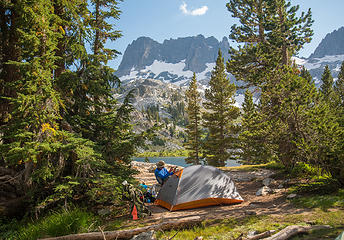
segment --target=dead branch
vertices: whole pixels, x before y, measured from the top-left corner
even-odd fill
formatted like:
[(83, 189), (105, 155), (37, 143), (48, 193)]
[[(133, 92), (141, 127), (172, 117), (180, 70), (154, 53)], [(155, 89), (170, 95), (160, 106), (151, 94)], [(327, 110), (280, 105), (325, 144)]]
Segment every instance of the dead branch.
[(106, 238), (102, 229), (99, 225), (98, 228), (100, 231), (102, 235), (104, 240), (106, 240)]

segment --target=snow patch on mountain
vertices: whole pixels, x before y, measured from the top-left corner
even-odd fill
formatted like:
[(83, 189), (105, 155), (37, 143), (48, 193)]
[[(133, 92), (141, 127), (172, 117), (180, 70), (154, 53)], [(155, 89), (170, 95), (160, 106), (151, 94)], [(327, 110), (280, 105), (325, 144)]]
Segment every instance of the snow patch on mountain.
[(173, 64), (174, 63), (168, 63), (155, 60), (152, 65), (145, 67), (146, 72), (147, 71), (150, 71), (157, 75), (161, 74), (163, 72), (168, 72), (179, 76), (192, 77), (193, 72), (188, 70), (186, 71), (182, 70), (185, 69), (185, 60), (182, 60), (181, 62)]
[[(305, 67), (306, 69), (310, 70), (319, 68), (323, 65), (325, 64), (329, 64), (333, 63), (340, 62), (344, 61), (344, 55), (333, 55), (331, 56), (327, 55), (327, 56), (319, 58), (311, 58), (307, 59), (295, 57), (292, 57), (292, 59), (297, 65), (301, 65)], [(340, 64), (336, 65), (338, 66), (339, 65), (337, 68), (333, 69), (335, 71), (339, 71), (339, 69), (340, 65)]]
[(344, 61), (344, 55), (335, 55), (331, 56), (327, 56), (320, 58), (312, 58), (307, 60), (303, 65), (306, 69), (310, 70), (319, 68), (323, 65), (325, 64), (329, 64), (333, 63), (340, 62)]
[[(176, 85), (180, 86), (184, 85), (189, 82), (193, 75), (193, 72), (189, 70), (185, 70), (186, 66), (185, 59), (177, 63), (169, 63), (161, 61), (155, 60), (151, 65), (147, 66), (143, 69), (137, 70), (133, 67), (129, 73), (130, 74), (120, 77), (121, 80), (125, 82), (129, 82), (135, 79), (154, 79), (176, 84)], [(210, 78), (211, 72), (215, 66), (215, 63), (206, 63), (206, 69), (200, 73), (196, 73), (197, 80), (209, 80)]]

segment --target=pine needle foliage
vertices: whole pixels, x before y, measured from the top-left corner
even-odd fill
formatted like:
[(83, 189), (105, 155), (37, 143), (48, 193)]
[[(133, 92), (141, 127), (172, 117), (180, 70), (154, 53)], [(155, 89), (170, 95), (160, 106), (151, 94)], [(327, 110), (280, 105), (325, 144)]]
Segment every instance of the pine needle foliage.
[(227, 76), (223, 58), (220, 50), (219, 49), (216, 65), (213, 70), (209, 84), (210, 88), (206, 90), (205, 95), (206, 100), (204, 104), (205, 111), (203, 115), (204, 122), (204, 126), (208, 131), (208, 135), (204, 145), (204, 156), (205, 154), (207, 164), (214, 166), (225, 166), (227, 159), (234, 158), (237, 141), (236, 135), (238, 132), (238, 126), (235, 122), (239, 116), (240, 113), (239, 108), (234, 105), (235, 101), (234, 96), (236, 89), (235, 85), (230, 82)]
[(240, 156), (239, 158), (242, 163), (249, 164), (255, 164), (268, 162), (273, 159), (273, 154), (269, 145), (269, 141), (268, 135), (269, 129), (269, 125), (264, 119), (262, 115), (259, 110), (259, 106), (256, 105), (253, 101), (253, 96), (251, 90), (247, 89), (245, 93), (245, 97), (242, 106), (242, 121), (241, 130), (239, 136)]
[(243, 80), (249, 85), (258, 85), (263, 82), (268, 81), (265, 74), (272, 71), (282, 64), (291, 65), (290, 58), (299, 51), (304, 44), (310, 42), (313, 32), (310, 28), (313, 22), (310, 9), (306, 13), (302, 12), (298, 17), (299, 6), (291, 6), (290, 1), (280, 0), (275, 1), (263, 0), (253, 0), (249, 1), (243, 0), (230, 0), (227, 4), (227, 9), (233, 16), (239, 20), (240, 24), (234, 24), (231, 28), (230, 38), (239, 44), (238, 49), (230, 47), (230, 60), (227, 64), (227, 70), (234, 75), (237, 80)]
[(322, 79), (322, 84), (320, 87), (320, 91), (322, 94), (324, 98), (325, 99), (330, 101), (333, 96), (333, 89), (334, 81), (330, 70), (328, 65), (326, 65), (324, 70), (322, 74), (321, 81)]
[[(341, 101), (341, 82), (338, 78), (338, 86), (333, 87), (333, 79), (327, 65), (322, 76), (323, 83), (318, 92), (309, 73), (304, 69), (299, 70), (292, 62), (291, 57), (295, 55), (305, 43), (310, 42), (313, 32), (311, 26), (313, 22), (310, 10), (298, 14), (300, 6), (292, 6), (290, 1), (284, 0), (271, 1), (267, 0), (254, 0), (250, 1), (238, 0), (230, 0), (227, 6), (233, 17), (238, 18), (240, 24), (232, 26), (230, 37), (240, 45), (237, 49), (230, 48), (230, 60), (227, 64), (227, 70), (234, 75), (236, 79), (244, 81), (247, 85), (256, 87), (260, 95), (257, 118), (251, 122), (247, 122), (248, 116), (244, 116), (244, 127), (241, 135), (244, 145), (249, 135), (253, 138), (258, 135), (256, 129), (264, 129), (265, 144), (261, 145), (272, 157), (276, 157), (290, 172), (299, 163), (309, 163), (322, 169), (344, 186), (344, 173), (339, 166), (343, 164), (343, 127)], [(251, 152), (249, 157), (253, 158), (256, 152)]]
[(133, 107), (131, 103), (132, 92), (128, 94), (123, 103), (119, 103), (113, 96), (120, 84), (114, 70), (106, 64), (119, 53), (115, 50), (106, 48), (106, 44), (109, 40), (113, 41), (122, 36), (113, 23), (118, 20), (121, 13), (116, 0), (80, 0), (24, 1), (5, 1), (0, 2), (1, 25), (1, 60), (0, 70), (1, 92), (1, 102), (0, 115), (1, 119), (0, 138), (1, 164), (15, 173), (19, 183), (16, 192), (26, 203), (27, 210), (36, 213), (59, 204), (66, 206), (70, 203), (86, 203), (90, 206), (97, 204), (121, 204), (121, 182), (125, 179), (130, 179), (132, 172), (129, 164), (137, 146), (143, 143), (145, 138), (151, 135), (150, 131), (137, 134), (130, 123)]
[(194, 73), (188, 89), (186, 92), (187, 103), (188, 125), (186, 126), (187, 130), (186, 130), (188, 137), (187, 141), (185, 144), (187, 150), (189, 150), (188, 157), (184, 160), (188, 163), (196, 164), (200, 164), (201, 156), (201, 99), (200, 94), (197, 90), (197, 85), (196, 74)]

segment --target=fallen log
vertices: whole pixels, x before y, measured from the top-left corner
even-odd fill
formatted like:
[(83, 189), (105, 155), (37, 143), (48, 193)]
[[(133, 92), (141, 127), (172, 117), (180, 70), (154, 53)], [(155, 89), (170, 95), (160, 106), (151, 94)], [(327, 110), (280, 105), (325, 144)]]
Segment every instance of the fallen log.
[(188, 217), (176, 220), (172, 220), (157, 224), (139, 228), (133, 229), (114, 231), (97, 232), (74, 234), (63, 236), (48, 238), (44, 238), (44, 240), (102, 240), (106, 237), (106, 240), (125, 239), (129, 239), (135, 235), (145, 232), (153, 230), (155, 231), (160, 230), (165, 230), (176, 229), (184, 227), (192, 226), (199, 223), (205, 219), (198, 216)]
[(266, 231), (262, 233), (249, 237), (244, 238), (244, 240), (257, 240), (271, 236), (271, 234), (275, 233), (277, 231), (273, 230), (268, 230), (270, 231)]
[(326, 225), (305, 226), (296, 225), (293, 225), (285, 228), (279, 232), (275, 234), (270, 237), (266, 238), (263, 239), (266, 240), (286, 240), (293, 236), (294, 236), (301, 233), (306, 233), (313, 230), (318, 230), (331, 228), (330, 226)]

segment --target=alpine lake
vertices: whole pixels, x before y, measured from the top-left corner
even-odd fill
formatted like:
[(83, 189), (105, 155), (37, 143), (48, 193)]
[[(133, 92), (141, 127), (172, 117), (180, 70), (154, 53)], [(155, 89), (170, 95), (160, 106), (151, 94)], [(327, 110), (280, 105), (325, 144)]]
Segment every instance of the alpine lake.
[[(148, 157), (149, 162), (152, 163), (156, 163), (161, 160), (168, 164), (182, 166), (182, 167), (186, 167), (191, 165), (193, 164), (188, 164), (185, 162), (185, 158), (187, 157)], [(241, 164), (234, 160), (228, 160), (226, 165), (227, 167), (231, 167), (240, 166)], [(145, 161), (145, 157), (134, 157), (132, 161), (143, 162)]]

